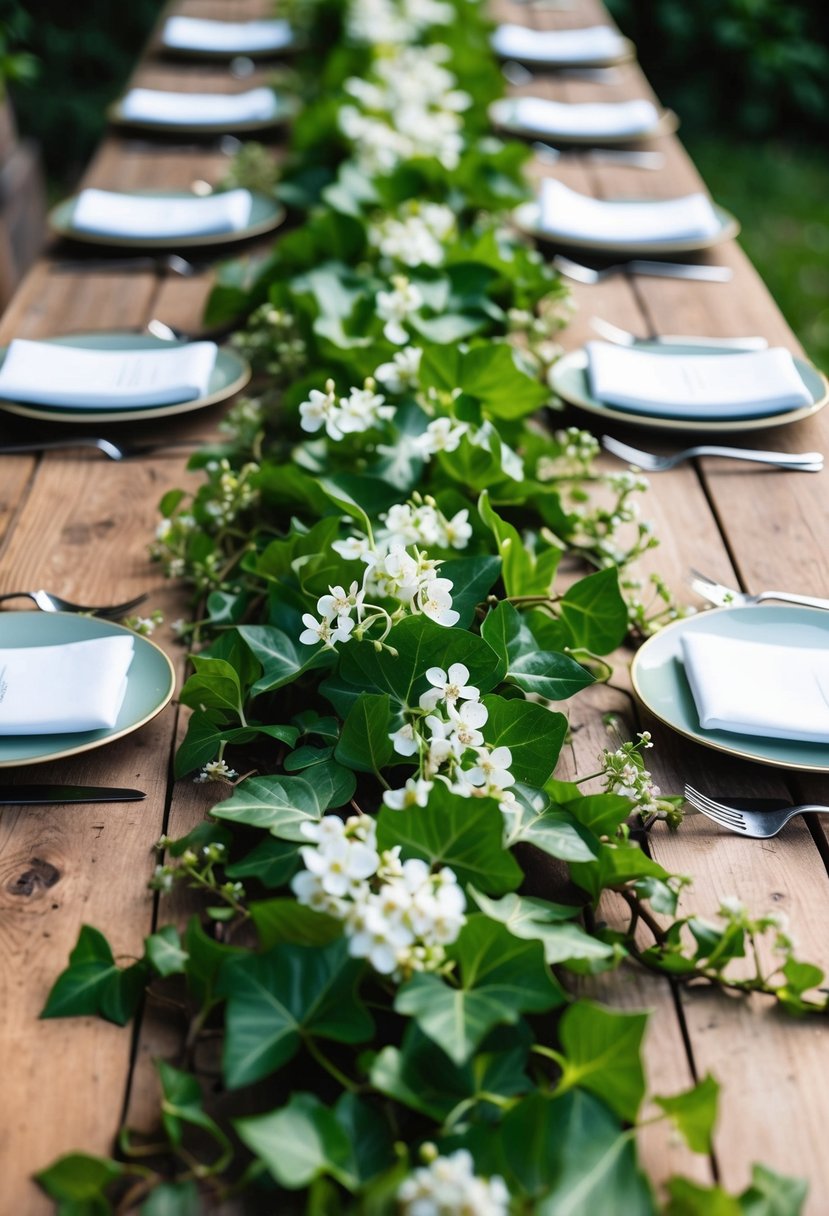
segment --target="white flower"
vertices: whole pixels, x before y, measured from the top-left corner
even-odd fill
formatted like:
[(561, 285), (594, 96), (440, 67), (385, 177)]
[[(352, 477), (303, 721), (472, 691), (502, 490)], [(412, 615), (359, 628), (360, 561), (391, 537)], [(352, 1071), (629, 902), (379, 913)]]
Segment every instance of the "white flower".
[(321, 642), (327, 647), (333, 649), (337, 642), (347, 642), (355, 623), (348, 617), (338, 617), (336, 626), (332, 628), (332, 618), (323, 617), (318, 622), (311, 614), (307, 613), (302, 615), (302, 622), (306, 627), (299, 637), (300, 643), (307, 645), (314, 645)]
[(453, 740), (463, 749), (470, 747), (480, 747), (483, 743), (483, 738), (479, 728), (485, 724), (488, 718), (488, 711), (484, 705), (476, 701), (465, 701), (457, 708), (451, 704), (447, 705), (449, 713)]
[(461, 1149), (445, 1157), (438, 1156), (427, 1166), (416, 1169), (398, 1188), (397, 1199), (401, 1216), (461, 1216), (465, 1213), (472, 1213), (476, 1216), (508, 1216), (510, 1197), (504, 1179), (497, 1175), (487, 1179), (475, 1175), (473, 1159), (467, 1150)]
[(234, 781), (238, 776), (237, 771), (229, 767), (223, 759), (216, 759), (205, 764), (198, 775), (194, 779), (194, 783), (202, 783), (224, 781)]
[(350, 537), (345, 540), (333, 542), (331, 547), (335, 552), (346, 560), (354, 560), (363, 559), (365, 555), (370, 552), (370, 546), (366, 537)]
[(383, 794), (383, 801), (385, 805), (394, 810), (401, 810), (408, 809), (414, 806), (425, 807), (428, 802), (428, 797), (433, 785), (432, 781), (421, 779), (409, 778), (404, 787), (398, 790), (386, 790)]
[(407, 723), (397, 731), (388, 735), (394, 746), (394, 751), (403, 756), (410, 756), (416, 754), (419, 746), (412, 723)]
[(454, 626), (460, 620), (460, 614), (452, 608), (451, 592), (453, 585), (450, 579), (442, 578), (435, 578), (418, 589), (417, 601), (420, 611), (438, 624), (449, 627)]
[(322, 888), (326, 894), (341, 897), (348, 893), (354, 880), (358, 882), (375, 874), (379, 860), (376, 850), (361, 842), (341, 838), (316, 847), (303, 845), (299, 851), (307, 870), (319, 878)]
[(329, 586), (329, 594), (321, 597), (317, 603), (317, 611), (325, 618), (330, 621), (335, 617), (347, 617), (355, 607), (360, 611), (364, 597), (364, 592), (358, 589), (358, 583), (353, 581), (347, 593), (342, 586)]
[(399, 952), (414, 941), (414, 933), (398, 918), (390, 918), (384, 915), (383, 911), (372, 902), (363, 908), (360, 918), (361, 924), (349, 938), (349, 952), (352, 956), (367, 958), (373, 968), (381, 974), (391, 974), (397, 969)]
[(443, 548), (450, 547), (457, 549), (465, 548), (472, 536), (472, 528), (468, 521), (469, 513), (468, 509), (464, 508), (455, 514), (452, 519), (444, 522), (444, 539)]
[(433, 688), (421, 695), (419, 703), (421, 709), (431, 712), (441, 702), (453, 705), (459, 700), (479, 701), (481, 691), (467, 683), (470, 674), (468, 669), (463, 663), (450, 664), (448, 673), (439, 667), (431, 667), (425, 672), (426, 678)]
[(375, 379), (382, 384), (390, 393), (402, 393), (405, 389), (417, 387), (419, 380), (419, 370), (422, 354), (422, 349), (412, 346), (406, 346), (401, 350), (394, 353), (392, 362), (381, 364), (375, 371)]
[(515, 778), (509, 770), (512, 762), (512, 755), (510, 749), (505, 746), (500, 746), (490, 750), (484, 747), (478, 750), (478, 764), (466, 772), (466, 776), (473, 785), (486, 786), (488, 790), (502, 791), (515, 783)]
[(393, 276), (392, 281), (393, 290), (389, 292), (379, 291), (376, 297), (376, 309), (378, 317), (386, 322), (383, 333), (387, 339), (397, 345), (405, 345), (408, 341), (408, 334), (402, 324), (408, 317), (417, 312), (423, 303), (423, 297), (419, 289), (404, 276)]
[(331, 418), (335, 410), (335, 396), (333, 383), (329, 381), (324, 392), (313, 388), (309, 394), (309, 399), (301, 403), (299, 407), (301, 428), (307, 432), (316, 432)]
[(430, 423), (422, 434), (417, 437), (416, 441), (420, 454), (427, 458), (439, 452), (446, 452), (450, 453), (456, 450), (468, 428), (465, 423), (456, 423), (449, 417), (439, 417)]

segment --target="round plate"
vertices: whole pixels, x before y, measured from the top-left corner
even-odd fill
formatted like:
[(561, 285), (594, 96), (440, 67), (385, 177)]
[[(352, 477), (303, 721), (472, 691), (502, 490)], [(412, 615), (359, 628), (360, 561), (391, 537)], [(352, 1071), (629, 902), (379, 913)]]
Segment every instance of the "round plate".
[(620, 38), (620, 48), (618, 54), (605, 57), (594, 57), (574, 56), (569, 59), (557, 58), (551, 61), (542, 55), (536, 56), (523, 55), (519, 56), (511, 55), (506, 56), (499, 53), (499, 58), (553, 71), (560, 69), (584, 68), (588, 69), (610, 67), (631, 61), (635, 58), (636, 50), (634, 43), (630, 39)]
[[(597, 240), (590, 240), (559, 236), (540, 227), (540, 207), (537, 199), (520, 205), (513, 213), (513, 220), (520, 231), (534, 239), (568, 249), (588, 251), (607, 256), (642, 257), (658, 257), (700, 251), (736, 237), (741, 229), (737, 218), (716, 203), (712, 204), (719, 226), (718, 232), (706, 237), (636, 242)], [(613, 200), (620, 206), (640, 204), (643, 200), (638, 199)]]
[[(706, 434), (764, 429), (794, 422), (809, 417), (824, 407), (829, 399), (829, 383), (824, 375), (804, 359), (793, 356), (796, 368), (813, 398), (812, 404), (761, 417), (715, 420), (691, 420), (662, 417), (606, 404), (591, 396), (587, 368), (587, 352), (580, 348), (558, 359), (553, 367), (550, 382), (553, 390), (566, 401), (600, 417), (629, 425), (646, 427), (655, 430), (694, 432)], [(721, 347), (652, 342), (636, 343), (637, 348), (659, 353), (689, 356), (725, 353)]]
[[(216, 246), (238, 242), (274, 230), (285, 220), (285, 210), (281, 203), (269, 196), (251, 192), (251, 210), (249, 222), (244, 228), (220, 233), (176, 236), (172, 237), (135, 237), (99, 234), (76, 229), (72, 221), (77, 195), (65, 199), (50, 211), (48, 221), (52, 231), (61, 236), (76, 241), (113, 247), (141, 249), (173, 249)], [(157, 191), (151, 192), (135, 192), (137, 196), (146, 197), (150, 193), (159, 198), (188, 199), (195, 197), (190, 191)]]
[(160, 133), (214, 136), (226, 134), (249, 133), (284, 125), (295, 117), (299, 108), (299, 100), (276, 93), (277, 105), (274, 115), (265, 119), (250, 119), (238, 122), (225, 121), (214, 123), (195, 123), (167, 122), (136, 119), (124, 115), (122, 107), (123, 98), (116, 100), (107, 110), (107, 116), (110, 122), (137, 130)]
[(679, 733), (701, 744), (738, 757), (780, 767), (829, 773), (829, 748), (825, 743), (803, 742), (703, 729), (699, 725), (697, 712), (681, 659), (681, 637), (687, 633), (708, 633), (762, 643), (802, 647), (829, 647), (829, 612), (819, 609), (789, 606), (750, 605), (709, 610), (669, 625), (646, 641), (634, 657), (631, 674), (634, 690), (642, 703), (662, 722)]
[(0, 613), (0, 648), (59, 645), (104, 637), (130, 634), (134, 639), (134, 654), (127, 676), (127, 692), (117, 720), (113, 728), (73, 733), (8, 736), (0, 736), (0, 767), (41, 763), (94, 749), (137, 730), (158, 714), (171, 699), (175, 685), (175, 674), (170, 660), (159, 647), (145, 638), (111, 621), (68, 613), (56, 613), (7, 611)]
[[(54, 422), (89, 423), (137, 421), (170, 416), (203, 408), (231, 397), (247, 384), (251, 376), (250, 365), (231, 349), (219, 348), (213, 370), (210, 376), (207, 396), (161, 406), (135, 406), (122, 409), (114, 408), (86, 409), (44, 404), (19, 403), (0, 400), (0, 409), (22, 416)], [(165, 349), (187, 343), (169, 342), (147, 334), (137, 334), (133, 332), (101, 331), (90, 333), (65, 335), (48, 340), (57, 344), (81, 349), (107, 351)], [(5, 357), (7, 348), (0, 348), (0, 367)]]
[(612, 135), (568, 134), (552, 129), (543, 131), (522, 127), (519, 123), (506, 119), (498, 120), (496, 107), (503, 106), (505, 101), (511, 102), (519, 100), (517, 97), (494, 102), (490, 109), (490, 118), (496, 129), (508, 135), (534, 141), (549, 139), (560, 145), (574, 146), (607, 147), (623, 146), (674, 133), (679, 127), (679, 118), (672, 110), (663, 110), (652, 127), (632, 133)]

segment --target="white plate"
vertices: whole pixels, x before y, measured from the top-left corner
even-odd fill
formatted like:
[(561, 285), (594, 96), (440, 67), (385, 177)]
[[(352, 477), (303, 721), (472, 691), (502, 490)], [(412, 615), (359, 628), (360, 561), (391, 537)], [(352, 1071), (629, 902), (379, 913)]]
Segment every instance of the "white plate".
[(94, 749), (139, 729), (159, 713), (171, 699), (175, 686), (175, 674), (170, 660), (157, 645), (118, 624), (104, 619), (69, 613), (2, 611), (0, 615), (0, 647), (46, 646), (128, 634), (134, 639), (134, 654), (127, 676), (127, 691), (115, 725), (111, 728), (73, 733), (0, 736), (0, 768), (41, 763)]
[[(665, 257), (707, 249), (738, 236), (740, 229), (739, 221), (729, 212), (715, 203), (711, 204), (720, 227), (711, 236), (641, 242), (582, 239), (555, 234), (543, 228), (540, 222), (540, 205), (537, 199), (520, 205), (513, 213), (514, 224), (525, 234), (537, 240), (563, 248), (587, 251), (602, 255), (618, 257)], [(643, 199), (613, 200), (620, 206), (641, 204)]]
[[(552, 389), (567, 402), (605, 419), (656, 430), (695, 432), (710, 434), (763, 429), (790, 423), (809, 417), (824, 407), (829, 399), (829, 383), (824, 375), (804, 359), (793, 356), (796, 368), (813, 397), (812, 404), (761, 417), (708, 420), (670, 418), (609, 405), (593, 397), (590, 392), (587, 352), (583, 347), (565, 355), (554, 364), (550, 379)], [(657, 342), (640, 342), (636, 347), (659, 354), (681, 354), (691, 358), (701, 355), (724, 353), (722, 348)]]
[(710, 748), (741, 758), (779, 767), (810, 771), (829, 772), (829, 745), (702, 729), (681, 658), (681, 638), (688, 633), (710, 633), (763, 643), (801, 647), (829, 647), (829, 611), (794, 606), (748, 605), (709, 610), (667, 626), (645, 642), (634, 657), (631, 674), (634, 691), (642, 703), (662, 722), (682, 735)]
[[(553, 128), (542, 131), (536, 128), (527, 128), (508, 118), (497, 119), (497, 111), (493, 111), (494, 106), (501, 106), (504, 102), (498, 101), (490, 109), (490, 117), (496, 129), (508, 135), (535, 141), (549, 139), (560, 145), (574, 146), (605, 147), (625, 146), (675, 132), (680, 124), (676, 114), (670, 110), (664, 110), (659, 114), (657, 122), (649, 128), (643, 130), (621, 134), (577, 134), (562, 132)], [(510, 98), (511, 102), (519, 98)]]
[[(231, 397), (247, 384), (251, 375), (250, 365), (234, 351), (224, 348), (219, 348), (208, 386), (208, 393), (202, 397), (163, 406), (133, 406), (126, 408), (83, 409), (76, 407), (23, 403), (0, 400), (0, 410), (44, 421), (99, 424), (105, 422), (140, 421), (171, 416), (203, 408)], [(164, 349), (183, 343), (172, 343), (147, 334), (137, 334), (133, 332), (102, 331), (85, 334), (73, 334), (47, 339), (57, 344), (83, 349), (104, 351)], [(0, 367), (5, 356), (7, 348), (0, 348)]]
[(193, 123), (132, 118), (124, 115), (122, 106), (123, 98), (117, 100), (107, 109), (107, 116), (110, 122), (137, 130), (142, 130), (159, 134), (177, 135), (181, 134), (213, 136), (217, 135), (247, 133), (268, 129), (288, 123), (295, 117), (299, 109), (299, 103), (296, 98), (275, 93), (277, 103), (273, 115), (262, 119), (247, 119), (240, 121), (223, 121), (212, 123)]

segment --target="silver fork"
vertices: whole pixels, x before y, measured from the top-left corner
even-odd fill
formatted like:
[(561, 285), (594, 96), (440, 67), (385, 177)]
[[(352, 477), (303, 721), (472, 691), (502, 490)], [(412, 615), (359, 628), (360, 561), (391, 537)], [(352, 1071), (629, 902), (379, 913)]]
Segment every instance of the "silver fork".
[(661, 262), (636, 259), (602, 268), (601, 270), (585, 266), (559, 254), (553, 257), (553, 264), (561, 273), (577, 282), (589, 285), (598, 284), (611, 275), (621, 273), (657, 277), (666, 277), (724, 283), (731, 281), (732, 271), (729, 267), (699, 264)]
[(607, 341), (623, 347), (634, 347), (643, 342), (656, 342), (662, 344), (679, 344), (687, 346), (716, 347), (738, 350), (763, 350), (768, 348), (768, 341), (763, 336), (749, 336), (740, 338), (710, 337), (691, 335), (656, 335), (646, 338), (641, 338), (626, 330), (599, 317), (594, 316), (590, 320), (591, 328)]
[(735, 800), (735, 805), (718, 802), (686, 784), (685, 789), (685, 799), (701, 813), (723, 827), (740, 835), (753, 838), (769, 838), (777, 835), (789, 820), (798, 814), (829, 813), (829, 806), (810, 804), (795, 806), (776, 803), (772, 800)]
[(109, 459), (117, 462), (154, 453), (169, 448), (196, 448), (209, 441), (199, 439), (161, 440), (154, 442), (117, 443), (111, 440), (100, 437), (77, 436), (72, 438), (49, 440), (35, 440), (16, 444), (0, 445), (0, 455), (9, 455), (90, 448), (96, 449)]
[(744, 592), (730, 588), (692, 568), (688, 580), (689, 585), (703, 598), (718, 607), (754, 605), (769, 600), (775, 600), (805, 606), (829, 610), (829, 599), (783, 591), (767, 590), (754, 594)]
[(821, 453), (811, 452), (801, 454), (712, 445), (698, 445), (670, 455), (658, 455), (640, 450), (619, 441), (610, 436), (603, 435), (600, 440), (605, 450), (646, 472), (656, 473), (672, 469), (681, 463), (696, 457), (709, 456), (721, 457), (764, 464), (795, 471), (818, 472), (824, 467)]
[(144, 593), (125, 602), (113, 605), (98, 606), (78, 604), (41, 589), (27, 591), (14, 591), (0, 594), (0, 603), (16, 599), (27, 598), (33, 601), (40, 610), (51, 613), (66, 612), (87, 614), (110, 618), (122, 616), (138, 606), (148, 598), (148, 593)]

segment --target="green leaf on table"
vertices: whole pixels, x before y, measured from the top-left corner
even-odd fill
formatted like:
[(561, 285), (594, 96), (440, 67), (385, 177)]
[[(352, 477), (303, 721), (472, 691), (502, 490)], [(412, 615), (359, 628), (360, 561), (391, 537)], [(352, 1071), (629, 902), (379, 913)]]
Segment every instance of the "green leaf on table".
[(190, 656), (196, 672), (186, 680), (179, 697), (181, 703), (195, 709), (214, 710), (240, 718), (243, 713), (243, 694), (239, 675), (236, 669), (224, 659), (200, 655)]
[(385, 850), (400, 844), (404, 859), (415, 857), (425, 860), (433, 867), (447, 866), (454, 870), (460, 883), (472, 883), (479, 889), (496, 895), (514, 889), (522, 882), (523, 873), (509, 851), (503, 847), (503, 816), (496, 802), (488, 798), (471, 800), (454, 794), (442, 783), (436, 783), (430, 794), (427, 807), (413, 807), (403, 812), (384, 807), (380, 810), (377, 829), (378, 849)]
[(490, 502), (488, 491), (484, 490), (481, 494), (478, 503), (478, 510), (481, 518), (494, 535), (502, 563), (502, 575), (505, 588), (508, 596), (545, 595), (550, 593), (561, 553), (556, 546), (546, 546), (539, 554), (530, 550), (515, 527), (496, 513)]
[(781, 1175), (761, 1164), (755, 1164), (752, 1168), (752, 1183), (739, 1197), (740, 1210), (741, 1216), (800, 1216), (806, 1199), (808, 1184), (804, 1179)]
[(322, 811), (314, 787), (302, 777), (269, 775), (249, 778), (240, 783), (229, 798), (212, 808), (211, 814), (216, 818), (264, 829), (284, 840), (307, 842), (301, 831), (302, 823), (319, 821)]
[(470, 888), (470, 894), (482, 912), (491, 919), (503, 924), (511, 934), (522, 939), (542, 942), (546, 962), (551, 966), (575, 960), (597, 963), (614, 960), (616, 953), (614, 948), (588, 933), (578, 923), (572, 923), (580, 910), (576, 907), (552, 903), (545, 900), (509, 893), (499, 899), (492, 899)]
[(239, 948), (217, 942), (207, 934), (201, 924), (198, 915), (193, 915), (188, 922), (184, 937), (184, 945), (188, 956), (185, 972), (188, 990), (200, 1009), (209, 1009), (219, 998), (217, 986), (221, 968), (229, 958), (241, 955), (243, 951)]
[(285, 755), (282, 767), (287, 772), (299, 772), (321, 763), (331, 758), (334, 750), (333, 745), (322, 747), (310, 745), (304, 745)]
[(474, 557), (445, 560), (439, 571), (440, 576), (452, 581), (452, 605), (454, 610), (458, 612), (460, 617), (457, 627), (463, 629), (468, 628), (474, 620), (476, 607), (483, 602), (500, 575), (501, 563), (500, 558), (492, 555), (478, 555)]
[(219, 1148), (222, 1157), (230, 1153), (230, 1145), (226, 1135), (212, 1118), (204, 1111), (202, 1090), (196, 1077), (159, 1059), (156, 1063), (162, 1090), (161, 1118), (169, 1142), (176, 1148), (181, 1147), (184, 1137), (185, 1125), (196, 1127), (207, 1133)]
[(322, 1104), (317, 1097), (309, 1093), (293, 1094), (287, 1106), (264, 1115), (234, 1120), (234, 1127), (241, 1140), (266, 1167), (280, 1185), (293, 1191), (307, 1186), (317, 1177), (329, 1175), (348, 1186), (348, 1167), (352, 1152), (347, 1132), (338, 1121), (334, 1112)]
[(532, 941), (521, 942), (502, 925), (479, 914), (472, 914), (447, 954), (459, 964), (460, 984), (457, 988), (435, 974), (417, 973), (399, 989), (394, 1008), (397, 1012), (414, 1017), (420, 1029), (442, 1048), (456, 1064), (463, 1065), (493, 1027), (499, 1024), (516, 1022), (522, 1013), (546, 1011), (565, 1001), (563, 992), (548, 970), (540, 943)]
[(182, 945), (177, 928), (172, 925), (164, 925), (154, 934), (145, 939), (145, 949), (146, 957), (158, 975), (163, 977), (184, 972), (188, 956)]
[(304, 770), (304, 777), (313, 787), (322, 811), (339, 808), (347, 805), (353, 797), (356, 789), (356, 779), (353, 771), (340, 764), (333, 759), (326, 759)]
[(682, 1134), (688, 1145), (696, 1153), (710, 1153), (712, 1149), (712, 1137), (717, 1114), (719, 1083), (708, 1073), (704, 1078), (688, 1091), (679, 1094), (667, 1096), (655, 1096), (654, 1100), (674, 1122)]
[(293, 681), (306, 672), (333, 665), (335, 658), (334, 652), (321, 646), (315, 647), (306, 646), (272, 625), (244, 625), (238, 627), (238, 632), (262, 666), (262, 675), (251, 688), (252, 696), (273, 691)]
[(192, 1179), (179, 1182), (165, 1182), (156, 1187), (140, 1207), (140, 1216), (202, 1216), (203, 1208), (201, 1197), (197, 1184)]
[(538, 649), (537, 643), (522, 614), (507, 600), (502, 600), (488, 612), (481, 625), (481, 635), (499, 656), (506, 671), (512, 662), (523, 654)]
[(526, 692), (554, 701), (565, 700), (584, 688), (595, 682), (594, 676), (571, 657), (557, 652), (533, 650), (525, 652), (513, 660), (505, 678)]
[(340, 921), (299, 903), (294, 897), (250, 902), (249, 907), (250, 914), (256, 928), (261, 949), (267, 952), (280, 943), (290, 943), (307, 946), (325, 945), (342, 935), (342, 925)]
[(664, 882), (669, 878), (668, 872), (648, 856), (635, 841), (619, 839), (610, 844), (601, 843), (596, 846), (597, 851), (591, 865), (574, 864), (569, 871), (574, 881), (595, 899), (605, 888), (621, 886), (645, 878), (655, 878)]
[(604, 1008), (592, 1002), (578, 1001), (565, 1011), (559, 1024), (559, 1037), (565, 1061), (561, 1085), (565, 1089), (580, 1087), (594, 1093), (622, 1119), (635, 1122), (645, 1091), (645, 1081), (641, 1057), (641, 1047), (648, 1017), (647, 1013), (629, 1013)]
[(507, 343), (487, 343), (471, 348), (461, 356), (457, 385), (466, 393), (479, 399), (489, 414), (502, 419), (516, 419), (532, 413), (550, 399), (550, 390), (517, 366), (515, 349)]
[[(588, 832), (568, 813), (552, 803), (546, 793), (519, 785), (513, 788), (517, 800), (503, 812), (506, 828), (505, 847), (510, 848), (519, 843), (531, 844), (549, 855), (570, 863), (594, 863), (599, 845)], [(587, 864), (583, 868), (589, 872), (591, 866)]]
[(271, 890), (286, 885), (299, 866), (299, 844), (268, 837), (260, 842), (255, 848), (237, 861), (225, 867), (227, 877), (234, 880), (255, 879)]
[(684, 1178), (673, 1177), (667, 1180), (668, 1201), (665, 1211), (665, 1216), (743, 1216), (743, 1211), (739, 1199), (729, 1194), (716, 1184), (709, 1187)]
[(619, 588), (618, 571), (614, 566), (586, 576), (571, 586), (559, 602), (558, 607), (561, 621), (569, 632), (572, 646), (603, 655), (615, 649), (625, 639), (629, 626), (628, 610)]
[(40, 1016), (45, 1019), (49, 1018), (98, 1014), (105, 1019), (124, 1026), (133, 1015), (141, 999), (148, 976), (148, 968), (143, 960), (123, 969), (116, 964), (109, 944), (99, 931), (89, 926), (82, 926), (76, 946), (70, 954), (69, 965), (58, 978), (52, 988)]
[(541, 705), (516, 698), (508, 700), (493, 693), (482, 698), (489, 715), (483, 731), (486, 743), (492, 748), (503, 746), (509, 747), (512, 757), (510, 770), (517, 781), (539, 787), (543, 786), (554, 770), (567, 731), (567, 719), (563, 714), (552, 711)]
[(233, 835), (230, 829), (221, 824), (208, 820), (203, 820), (183, 836), (171, 841), (165, 846), (170, 855), (174, 857), (181, 857), (188, 849), (199, 853), (204, 848), (214, 844), (220, 844), (228, 848), (232, 844)]
[(335, 753), (338, 762), (348, 768), (360, 772), (371, 772), (377, 774), (389, 763), (393, 749), (390, 737), (391, 712), (389, 694), (360, 693), (344, 721), (340, 738)]
[(369, 1101), (350, 1092), (344, 1092), (337, 1102), (333, 1112), (338, 1123), (347, 1135), (350, 1147), (350, 1157), (344, 1168), (355, 1190), (386, 1170), (395, 1163), (394, 1143), (389, 1122)]
[(79, 1203), (86, 1200), (94, 1200), (102, 1195), (107, 1186), (122, 1176), (125, 1167), (117, 1161), (75, 1152), (62, 1157), (34, 1176), (50, 1197), (60, 1201), (73, 1201)]
[(608, 794), (590, 794), (567, 799), (560, 804), (585, 828), (597, 837), (605, 835), (615, 836), (618, 827), (630, 817), (634, 805), (629, 798), (620, 795)]
[(271, 1074), (295, 1055), (305, 1035), (347, 1043), (365, 1042), (373, 1032), (373, 1021), (358, 995), (357, 987), (364, 968), (363, 962), (349, 957), (347, 943), (341, 939), (321, 948), (282, 944), (264, 955), (242, 955), (228, 960), (222, 969), (220, 984), (227, 1001), (223, 1069), (227, 1085), (234, 1089)]
[(272, 725), (265, 726), (250, 724), (244, 727), (231, 727), (215, 721), (214, 716), (215, 711), (195, 711), (190, 715), (185, 736), (177, 751), (175, 759), (175, 778), (179, 779), (217, 757), (223, 744), (243, 745), (251, 742), (259, 733), (279, 739), (292, 747), (297, 737), (296, 727)]

